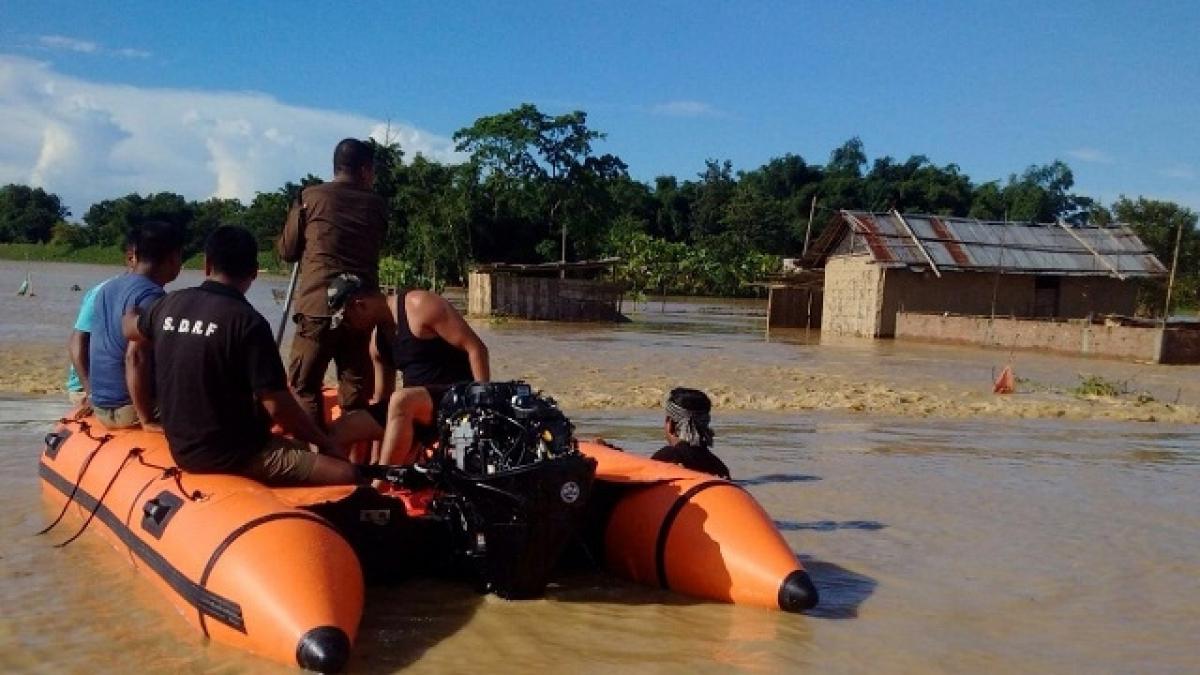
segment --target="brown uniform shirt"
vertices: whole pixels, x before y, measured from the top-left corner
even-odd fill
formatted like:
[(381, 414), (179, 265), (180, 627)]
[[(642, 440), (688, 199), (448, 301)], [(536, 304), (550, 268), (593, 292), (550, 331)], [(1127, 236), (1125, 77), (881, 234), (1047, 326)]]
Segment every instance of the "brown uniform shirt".
[(314, 317), (329, 316), (326, 292), (330, 281), (342, 272), (360, 276), (366, 288), (377, 288), (380, 251), (387, 224), (386, 204), (382, 198), (369, 190), (344, 182), (328, 182), (305, 188), (301, 196), (306, 209), (306, 225), (302, 233), (299, 226), (299, 207), (293, 206), (288, 215), (278, 246), (279, 255), (287, 262), (301, 261), (294, 312)]

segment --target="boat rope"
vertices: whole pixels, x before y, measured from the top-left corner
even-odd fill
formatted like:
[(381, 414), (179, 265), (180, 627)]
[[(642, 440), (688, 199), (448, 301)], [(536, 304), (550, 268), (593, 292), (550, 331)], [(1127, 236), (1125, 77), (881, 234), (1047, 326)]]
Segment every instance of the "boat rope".
[[(66, 499), (62, 509), (55, 519), (47, 526), (34, 535), (39, 536), (45, 534), (57, 526), (65, 516), (74, 500), (84, 477), (93, 460), (101, 448), (113, 438), (112, 434), (105, 434), (98, 438), (91, 434), (89, 425), (85, 422), (80, 420), (72, 420), (79, 425), (80, 431), (90, 438), (97, 441), (96, 447), (92, 449), (83, 462), (74, 484)], [(73, 421), (64, 419), (63, 423)]]
[(163, 471), (161, 477), (157, 480), (173, 478), (181, 496), (192, 502), (205, 500), (206, 495), (199, 490), (189, 491), (182, 485), (182, 470), (175, 466), (165, 466), (156, 464), (146, 461), (139, 452), (137, 458), (138, 462), (143, 466)]
[(130, 459), (140, 455), (144, 450), (138, 447), (133, 447), (128, 451), (117, 469), (112, 476), (106, 487), (97, 499), (95, 504), (82, 525), (77, 532), (63, 542), (55, 545), (55, 548), (64, 548), (78, 538), (88, 527), (101, 507), (105, 499), (118, 478), (128, 463)]

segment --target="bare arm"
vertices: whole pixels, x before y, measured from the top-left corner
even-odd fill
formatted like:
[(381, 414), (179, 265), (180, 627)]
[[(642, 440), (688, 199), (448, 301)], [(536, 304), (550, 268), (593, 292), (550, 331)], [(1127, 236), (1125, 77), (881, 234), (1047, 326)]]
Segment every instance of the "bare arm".
[(456, 309), (442, 297), (431, 293), (409, 295), (417, 296), (408, 307), (410, 312), (414, 312), (420, 323), (422, 333), (428, 328), (453, 346), (467, 353), (474, 380), (482, 382), (490, 380), (490, 360), (488, 348)]
[[(396, 371), (390, 364), (385, 361), (378, 348), (376, 333), (373, 333), (370, 341), (369, 352), (373, 363), (375, 388), (371, 402), (387, 401), (395, 389)], [(377, 326), (376, 331), (380, 330)]]
[(154, 421), (154, 407), (153, 402), (150, 363), (152, 356), (152, 348), (148, 341), (128, 341), (125, 358), (125, 368), (126, 382), (133, 405), (143, 426)]
[(337, 449), (333, 442), (311, 419), (302, 409), (290, 391), (285, 390), (258, 392), (258, 396), (271, 419), (287, 433), (300, 440), (316, 445), (323, 454), (329, 454), (340, 457), (344, 457), (343, 453)]
[(89, 369), (90, 365), (89, 349), (90, 345), (90, 333), (74, 329), (68, 343), (68, 352), (70, 360), (76, 372), (85, 395), (90, 393)]
[(149, 344), (150, 340), (143, 334), (138, 326), (138, 323), (143, 310), (140, 306), (134, 306), (127, 310), (122, 318), (122, 332), (127, 341), (134, 343), (144, 343)]

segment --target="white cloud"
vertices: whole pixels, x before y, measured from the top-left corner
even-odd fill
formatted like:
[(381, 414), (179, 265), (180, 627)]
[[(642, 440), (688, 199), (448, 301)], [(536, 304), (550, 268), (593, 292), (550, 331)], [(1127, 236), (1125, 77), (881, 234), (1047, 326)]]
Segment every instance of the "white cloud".
[(99, 50), (99, 46), (96, 42), (82, 40), (58, 35), (44, 35), (39, 37), (39, 43), (45, 48), (79, 52), (84, 53), (95, 53)]
[[(288, 105), (261, 93), (142, 88), (86, 81), (57, 73), (50, 65), (0, 53), (0, 169), (0, 183), (30, 183), (59, 194), (77, 218), (94, 202), (135, 192), (173, 191), (192, 199), (233, 196), (247, 202), (256, 192), (273, 190), (308, 173), (329, 175), (333, 145), (343, 138), (372, 136), (382, 141), (387, 123), (362, 115)], [(418, 153), (440, 161), (462, 161), (449, 139), (407, 125), (391, 123), (390, 132), (409, 158)]]
[(1177, 164), (1160, 170), (1160, 174), (1165, 177), (1183, 180), (1195, 180), (1197, 177), (1197, 172), (1192, 166), (1184, 164)]
[(1072, 150), (1068, 150), (1066, 154), (1071, 157), (1086, 162), (1108, 164), (1114, 163), (1113, 158), (1105, 152), (1098, 149), (1087, 147), (1082, 147)]
[(142, 49), (128, 48), (108, 48), (96, 42), (60, 35), (43, 35), (38, 37), (38, 43), (43, 49), (62, 51), (66, 51), (96, 55), (111, 55), (126, 58), (144, 59), (150, 57), (151, 53)]
[(149, 51), (133, 48), (121, 48), (111, 51), (116, 55), (128, 58), (136, 58), (141, 59), (148, 58), (152, 55)]
[(719, 117), (724, 115), (721, 111), (708, 103), (690, 100), (676, 100), (653, 105), (650, 110), (653, 114), (674, 117)]

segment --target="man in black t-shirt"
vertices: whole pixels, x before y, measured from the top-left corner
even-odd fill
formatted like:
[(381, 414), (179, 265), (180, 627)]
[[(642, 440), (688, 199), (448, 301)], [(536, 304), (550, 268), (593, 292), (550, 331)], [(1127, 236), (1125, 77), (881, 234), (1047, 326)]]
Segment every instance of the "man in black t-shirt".
[[(362, 441), (381, 440), (379, 464), (411, 464), (416, 460), (420, 444), (416, 438), (418, 426), (427, 428), (436, 421), (437, 409), (442, 397), (452, 384), (467, 381), (487, 381), (490, 377), (490, 359), (487, 347), (456, 309), (440, 295), (419, 289), (388, 297), (367, 288), (353, 275), (343, 274), (330, 283), (328, 298), (329, 308), (335, 322), (344, 321), (365, 331), (375, 326), (376, 339), (372, 341), (372, 355), (376, 362), (376, 395), (365, 411), (349, 411), (332, 426), (331, 433), (340, 448), (346, 449)], [(397, 370), (403, 376), (403, 388), (395, 388)]]
[(702, 391), (681, 387), (672, 390), (664, 402), (665, 416), (664, 429), (668, 444), (653, 455), (651, 459), (680, 465), (688, 469), (730, 480), (730, 473), (727, 467), (711, 450), (714, 434), (710, 426), (711, 400)]
[[(257, 246), (253, 236), (244, 228), (221, 226), (207, 240), (205, 252), (206, 281), (198, 287), (172, 292), (142, 313), (131, 312), (125, 316), (124, 329), (129, 340), (152, 343), (160, 416), (173, 458), (180, 468), (191, 472), (239, 474), (271, 484), (336, 484), (357, 482), (357, 469), (342, 458), (327, 435), (306, 415), (288, 388), (284, 369), (267, 321), (243, 297), (257, 275)], [(294, 438), (273, 435), (269, 429), (274, 422)]]

